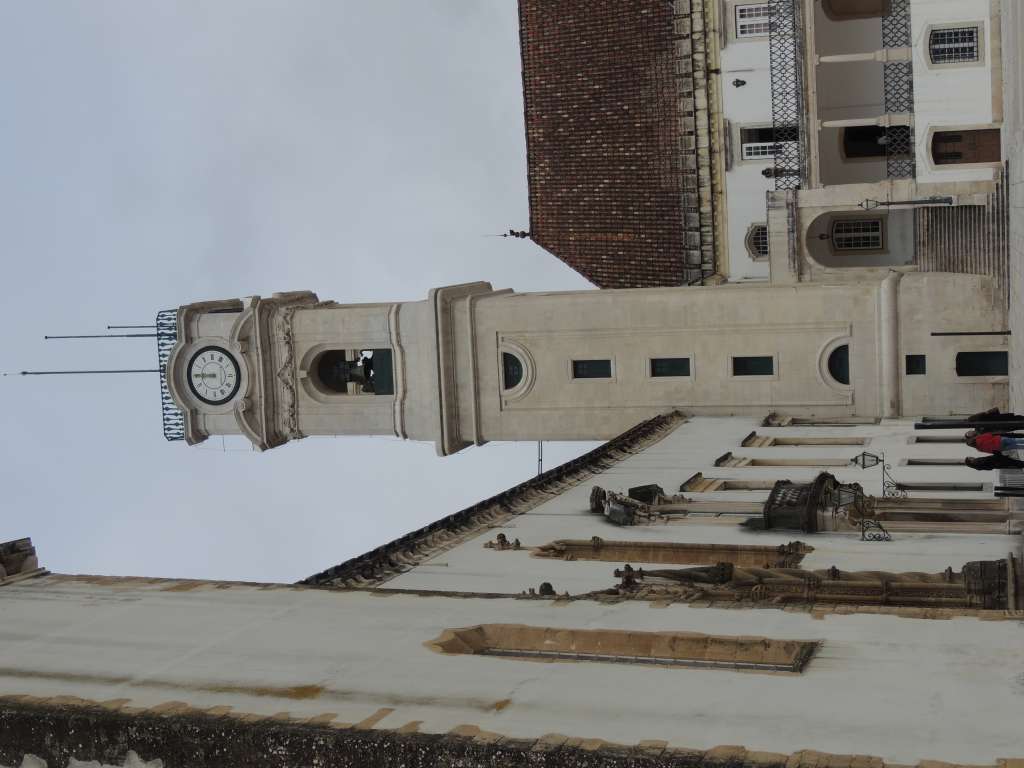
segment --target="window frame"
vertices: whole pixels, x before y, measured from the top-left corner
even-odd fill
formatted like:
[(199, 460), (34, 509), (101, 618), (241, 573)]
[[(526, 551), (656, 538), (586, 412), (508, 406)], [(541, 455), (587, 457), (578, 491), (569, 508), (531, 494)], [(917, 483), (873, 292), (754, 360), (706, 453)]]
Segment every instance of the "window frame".
[[(753, 261), (760, 262), (770, 261), (770, 234), (768, 228), (767, 222), (757, 222), (750, 225), (744, 238), (744, 245), (748, 254)], [(754, 246), (755, 239), (761, 230), (764, 230), (765, 251), (762, 255)]]
[[(732, 22), (732, 37), (737, 40), (764, 40), (770, 37), (771, 9), (770, 2), (746, 2), (733, 5)], [(756, 9), (764, 12), (741, 21), (741, 13), (742, 9)], [(744, 25), (765, 30), (753, 32), (743, 30)]]
[[(496, 362), (498, 381), (498, 393), (503, 406), (507, 406), (526, 397), (532, 389), (536, 380), (536, 363), (532, 355), (525, 345), (510, 337), (500, 336), (498, 345)], [(504, 365), (503, 354), (510, 354), (518, 359), (523, 368), (523, 377), (512, 389), (504, 389), (503, 369)]]
[[(778, 380), (779, 376), (779, 362), (777, 353), (765, 354), (730, 354), (727, 357), (727, 376), (730, 380), (739, 382), (756, 381), (769, 381)], [(742, 358), (770, 358), (772, 361), (772, 374), (735, 374), (735, 365), (734, 361)]]
[[(964, 21), (960, 22), (931, 25), (927, 28), (923, 37), (924, 53), (924, 59), (928, 67), (937, 69), (984, 66), (985, 62), (985, 34), (983, 21)], [(973, 31), (975, 35), (974, 48), (975, 58), (967, 59), (957, 59), (946, 61), (936, 61), (933, 56), (936, 44), (932, 40), (938, 35), (958, 32), (966, 30)], [(953, 47), (956, 43), (940, 44)]]
[[(923, 376), (927, 375), (927, 354), (912, 354), (908, 353), (904, 355), (904, 376)], [(915, 370), (911, 371), (911, 359), (914, 359), (914, 366)], [(916, 370), (918, 366), (920, 362), (920, 370)]]
[[(693, 355), (688, 353), (680, 353), (669, 355), (651, 355), (647, 357), (646, 375), (648, 379), (657, 380), (666, 380), (679, 383), (692, 381), (695, 374)], [(658, 360), (687, 360), (687, 373), (684, 375), (668, 374), (656, 375), (654, 372), (654, 363)]]
[[(959, 383), (966, 384), (989, 383), (1004, 383), (1009, 381), (1009, 354), (1007, 348), (999, 349), (981, 349), (960, 349), (955, 352), (953, 362), (953, 368), (954, 380)], [(999, 353), (1007, 356), (1007, 374), (994, 374), (964, 375), (959, 373), (957, 362), (957, 358), (962, 354), (977, 354), (979, 353), (984, 354)]]
[[(831, 248), (834, 253), (878, 253), (886, 250), (886, 233), (885, 218), (880, 216), (872, 217), (852, 217), (836, 218), (831, 221), (829, 227), (829, 240)], [(839, 237), (855, 237), (865, 233), (848, 233), (842, 236), (837, 234), (837, 229), (854, 224), (877, 223), (878, 227), (877, 243), (873, 242), (869, 245), (865, 246), (852, 247), (839, 245)]]
[[(567, 368), (570, 380), (576, 382), (584, 381), (589, 382), (611, 382), (616, 380), (616, 372), (617, 368), (614, 356), (608, 355), (604, 356), (594, 355), (585, 357), (574, 357), (569, 360)], [(609, 376), (576, 376), (576, 367), (577, 363), (592, 363), (595, 362), (607, 362), (609, 365)]]

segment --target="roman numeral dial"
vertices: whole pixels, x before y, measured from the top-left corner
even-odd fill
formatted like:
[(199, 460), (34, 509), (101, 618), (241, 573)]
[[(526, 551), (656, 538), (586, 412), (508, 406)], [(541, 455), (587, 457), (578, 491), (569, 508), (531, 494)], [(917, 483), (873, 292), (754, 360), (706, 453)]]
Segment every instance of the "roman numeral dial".
[(238, 392), (241, 378), (239, 366), (232, 354), (221, 347), (209, 346), (200, 349), (192, 355), (187, 371), (188, 383), (191, 391), (199, 400), (205, 403), (219, 405), (231, 400)]

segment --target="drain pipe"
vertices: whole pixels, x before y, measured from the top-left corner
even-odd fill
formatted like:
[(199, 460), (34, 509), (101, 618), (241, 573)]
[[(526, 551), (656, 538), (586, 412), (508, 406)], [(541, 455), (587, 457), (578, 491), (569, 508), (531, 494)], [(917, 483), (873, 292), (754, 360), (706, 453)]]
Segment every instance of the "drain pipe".
[(899, 315), (899, 283), (904, 273), (893, 271), (881, 283), (879, 295), (879, 346), (880, 368), (880, 401), (882, 418), (897, 418), (901, 415), (899, 341), (900, 322)]

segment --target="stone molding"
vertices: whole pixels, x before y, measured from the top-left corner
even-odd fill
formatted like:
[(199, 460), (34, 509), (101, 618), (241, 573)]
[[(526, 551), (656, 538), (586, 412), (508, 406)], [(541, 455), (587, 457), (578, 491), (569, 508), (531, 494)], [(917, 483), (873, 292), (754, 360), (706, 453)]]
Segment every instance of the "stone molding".
[(526, 512), (549, 499), (550, 495), (581, 483), (665, 437), (687, 418), (679, 411), (672, 411), (643, 422), (587, 454), (550, 470), (506, 491), (446, 517), (381, 547), (304, 579), (299, 584), (315, 586), (376, 587), (427, 559), (515, 516)]

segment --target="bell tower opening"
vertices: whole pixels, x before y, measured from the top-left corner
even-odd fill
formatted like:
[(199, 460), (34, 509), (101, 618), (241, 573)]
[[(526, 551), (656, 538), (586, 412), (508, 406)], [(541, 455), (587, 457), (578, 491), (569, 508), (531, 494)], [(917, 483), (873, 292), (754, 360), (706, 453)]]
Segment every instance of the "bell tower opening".
[(356, 350), (330, 349), (322, 352), (317, 356), (310, 368), (312, 382), (321, 393), (329, 395), (357, 395), (361, 394), (386, 395), (394, 395), (394, 383), (392, 353), (390, 349), (370, 349)]

